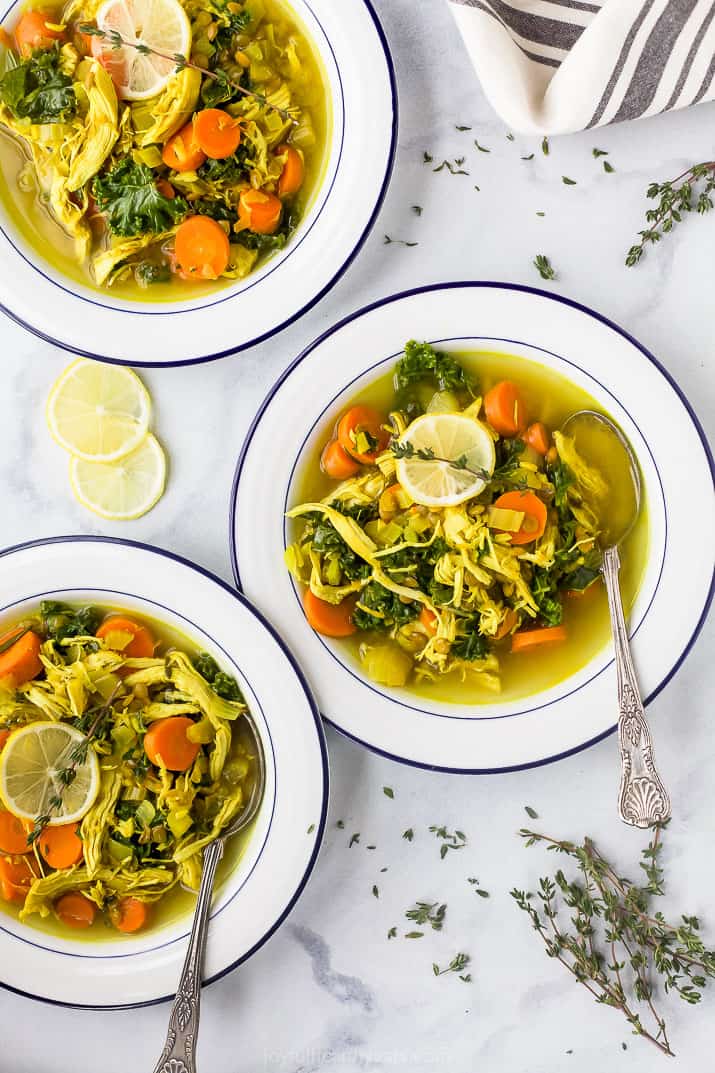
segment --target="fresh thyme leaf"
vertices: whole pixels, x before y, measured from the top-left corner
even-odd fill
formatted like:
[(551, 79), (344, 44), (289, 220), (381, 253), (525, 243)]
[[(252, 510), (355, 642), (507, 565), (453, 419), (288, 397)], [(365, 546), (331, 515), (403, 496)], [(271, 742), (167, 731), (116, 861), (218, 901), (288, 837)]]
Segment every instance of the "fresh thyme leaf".
[(344, 821), (342, 819), (337, 821), (336, 822), (336, 827), (341, 830), (344, 829), (345, 825)]
[(372, 893), (375, 898), (379, 898), (379, 890), (377, 886), (378, 885), (373, 885), (372, 888)]
[(385, 234), (383, 244), (387, 245), (390, 244), (395, 244), (402, 245), (406, 247), (411, 248), (416, 247), (419, 243), (415, 241), (407, 241), (399, 239), (395, 239)]
[(394, 799), (394, 791), (391, 787), (387, 786), (383, 786), (383, 791), (384, 795), (391, 799)]
[(404, 934), (404, 938), (411, 939), (416, 939), (424, 937), (424, 933), (419, 931), (411, 931)]
[(603, 168), (606, 173), (613, 173), (615, 170), (614, 166), (608, 161), (604, 159), (603, 164)]
[(393, 926), (388, 931), (387, 936), (388, 940), (393, 938), (397, 936), (397, 928)]
[(401, 443), (396, 441), (391, 444), (390, 450), (396, 459), (404, 458), (411, 459), (416, 458), (421, 460), (443, 462), (453, 469), (460, 472), (467, 472), (479, 477), (484, 480), (488, 480), (490, 476), (487, 471), (481, 468), (469, 467), (467, 457), (463, 455), (456, 459), (448, 459), (441, 456), (436, 456), (432, 448), (417, 449), (409, 442)]
[(466, 881), (473, 886), (477, 895), (483, 898), (489, 898), (490, 896), (489, 892), (483, 889), (479, 885), (479, 879), (471, 877)]
[(455, 123), (455, 129), (460, 132), (464, 132), (473, 130), (471, 126), (463, 125), (456, 125)]
[(507, 141), (508, 140), (513, 142), (515, 139), (515, 137), (513, 133), (510, 132), (506, 134)]
[(529, 816), (530, 818), (535, 819), (539, 818), (537, 813), (535, 809), (529, 805), (524, 806), (525, 811)]
[(414, 214), (418, 216), (421, 216), (423, 212), (423, 207), (419, 205), (414, 205), (411, 207)]
[(536, 215), (540, 217), (544, 217), (545, 216), (545, 212), (541, 211), (537, 211), (536, 214)]
[(359, 843), (360, 839), (360, 833), (354, 833), (351, 837), (349, 843), (349, 849), (355, 844)]
[(692, 166), (675, 179), (662, 183), (651, 183), (647, 191), (647, 198), (657, 202), (657, 206), (646, 211), (647, 228), (639, 232), (640, 242), (631, 247), (626, 258), (626, 265), (633, 266), (639, 262), (647, 245), (659, 242), (663, 235), (671, 232), (677, 224), (681, 223), (685, 215), (692, 212), (704, 215), (713, 210), (715, 190), (715, 160)]
[(524, 161), (530, 161), (534, 159), (535, 154), (533, 152), (527, 156), (523, 156), (520, 158)]
[(432, 163), (433, 161), (433, 156), (426, 151), (424, 151), (423, 154), (423, 162), (426, 163)]
[(417, 902), (415, 906), (405, 912), (405, 917), (418, 925), (422, 925), (430, 924), (433, 930), (441, 931), (445, 920), (447, 907), (445, 904)]
[(552, 280), (556, 279), (556, 273), (552, 266), (548, 257), (543, 254), (538, 254), (535, 258), (533, 263), (543, 280)]
[(550, 149), (548, 137), (545, 136), (542, 141), (542, 145), (541, 146), (543, 155), (548, 156), (550, 152)]
[(480, 144), (476, 138), (474, 142), (475, 147), (482, 153), (490, 153), (491, 151), (490, 149), (484, 146), (480, 145)]
[(307, 830), (307, 834), (311, 835), (314, 831), (316, 826), (313, 822), (308, 828)]
[(570, 178), (570, 177), (566, 176), (562, 176), (562, 182), (566, 185), (577, 185), (577, 181)]
[(589, 837), (580, 844), (555, 839), (525, 828), (519, 832), (527, 847), (542, 844), (546, 849), (568, 858), (577, 873), (571, 880), (560, 867), (553, 875), (540, 878), (537, 893), (515, 889), (510, 892), (518, 907), (528, 915), (549, 956), (560, 961), (591, 994), (597, 1002), (619, 1009), (635, 1034), (646, 1038), (664, 1054), (673, 1055), (664, 1016), (658, 1010), (661, 992), (674, 994), (690, 1005), (698, 1003), (708, 980), (715, 979), (715, 952), (706, 948), (701, 936), (698, 917), (683, 915), (672, 925), (661, 912), (651, 908), (651, 900), (664, 894), (664, 874), (659, 860), (662, 849), (661, 832), (667, 824), (655, 824), (640, 863), (645, 879), (640, 886), (625, 878), (605, 858)]
[(376, 845), (372, 844), (371, 845), (367, 845), (365, 848), (369, 851), (372, 851), (376, 849), (377, 848)]
[(408, 828), (402, 833), (402, 838), (412, 843), (414, 836), (414, 832), (412, 828)]
[(596, 148), (592, 148), (592, 153), (593, 157), (597, 159), (604, 156), (608, 155), (608, 151)]
[(460, 831), (449, 832), (445, 826), (439, 826), (433, 825), (429, 827), (429, 831), (442, 841), (440, 848), (440, 858), (444, 859), (450, 850), (456, 850), (464, 848), (467, 841), (466, 836)]

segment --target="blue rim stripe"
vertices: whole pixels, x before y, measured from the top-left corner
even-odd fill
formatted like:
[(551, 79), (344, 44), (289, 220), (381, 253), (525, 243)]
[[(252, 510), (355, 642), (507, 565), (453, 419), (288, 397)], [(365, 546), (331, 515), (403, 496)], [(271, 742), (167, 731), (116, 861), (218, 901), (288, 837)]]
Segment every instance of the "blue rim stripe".
[[(65, 543), (99, 543), (135, 548), (153, 553), (185, 566), (217, 585), (240, 603), (270, 635), (284, 654), (293, 670), (304, 693), (313, 719), (320, 751), (323, 776), (321, 809), (316, 831), (315, 843), (309, 861), (293, 895), (276, 921), (253, 946), (238, 959), (202, 983), (203, 987), (220, 980), (246, 961), (266, 943), (288, 917), (304, 890), (315, 866), (325, 833), (329, 800), (329, 762), (324, 730), (318, 708), (309, 685), (299, 665), (273, 626), (247, 598), (212, 572), (182, 556), (157, 546), (124, 538), (67, 534), (24, 542), (0, 550), (0, 558), (32, 548)], [(55, 1006), (75, 1009), (96, 1010), (120, 1010), (150, 1007), (173, 999), (173, 993), (153, 999), (131, 1003), (96, 1005), (64, 1002), (31, 993), (0, 981), (0, 987), (17, 995)]]
[[(260, 335), (237, 346), (192, 358), (159, 362), (139, 361), (108, 357), (61, 341), (26, 321), (1, 302), (0, 310), (18, 325), (44, 341), (70, 353), (111, 364), (129, 366), (135, 368), (180, 367), (206, 363), (240, 353), (267, 340), (295, 323), (318, 304), (340, 280), (360, 252), (373, 228), (384, 201), (394, 168), (396, 155), (399, 111), (395, 67), (385, 34), (371, 0), (361, 0), (372, 20), (383, 51), (390, 85), (392, 112), (391, 135), (384, 177), (372, 212), (354, 247), (338, 270), (319, 292), (300, 309), (280, 323)], [(231, 295), (219, 301), (225, 301), (235, 295)]]
[[(232, 665), (244, 681), (264, 722), (273, 758), (276, 787), (278, 776), (273, 739), (263, 708), (248, 677), (240, 665), (230, 655), (223, 645), (219, 644), (212, 635), (175, 609), (156, 601), (119, 590), (86, 588), (81, 591), (138, 599), (180, 619), (199, 634), (205, 635), (222, 653), (228, 664)], [(0, 923), (0, 931), (17, 941), (59, 956), (92, 960), (113, 960), (143, 956), (168, 947), (189, 938), (189, 930), (172, 939), (141, 951), (111, 954), (87, 954), (58, 950), (18, 935)], [(246, 884), (256, 868), (265, 848), (273, 822), (277, 794), (275, 788), (271, 805), (271, 814), (262, 844), (253, 865), (241, 884), (219, 910), (210, 912), (210, 920), (216, 919), (234, 900)], [(29, 595), (0, 608), (0, 614), (21, 603), (40, 600), (49, 596), (66, 595), (73, 590), (59, 589)], [(181, 922), (175, 920), (174, 927)]]
[[(274, 396), (296, 368), (330, 337), (352, 322), (382, 307), (413, 297), (433, 292), (460, 289), (512, 291), (532, 295), (562, 304), (589, 316), (609, 328), (630, 343), (659, 371), (683, 404), (701, 441), (715, 486), (715, 463), (709, 443), (695, 411), (674, 378), (655, 356), (627, 331), (605, 316), (577, 301), (530, 286), (498, 281), (454, 281), (413, 288), (387, 296), (351, 313), (322, 333), (293, 360), (268, 392), (251, 423), (239, 455), (234, 475), (229, 506), (229, 546), (234, 578), (239, 591), (243, 592), (238, 563), (235, 529), (236, 504), (241, 473), (255, 432)], [(426, 764), (395, 755), (379, 748), (344, 730), (323, 713), (323, 719), (341, 734), (383, 757), (411, 767), (454, 774), (473, 775), (495, 775), (544, 766), (583, 751), (614, 733), (616, 725), (579, 745), (548, 757), (526, 763), (496, 768), (480, 768), (468, 769)], [(682, 665), (700, 633), (715, 595), (715, 569), (702, 610), (691, 636), (682, 652), (666, 675), (644, 701), (646, 706), (659, 695)]]

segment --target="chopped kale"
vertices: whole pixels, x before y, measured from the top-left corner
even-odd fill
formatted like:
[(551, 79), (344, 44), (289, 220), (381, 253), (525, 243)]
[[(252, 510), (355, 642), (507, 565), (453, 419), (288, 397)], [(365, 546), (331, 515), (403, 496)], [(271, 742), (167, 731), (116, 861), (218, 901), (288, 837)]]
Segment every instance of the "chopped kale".
[(478, 628), (478, 617), (466, 623), (467, 632), (463, 637), (458, 637), (452, 645), (451, 654), (456, 657), (467, 661), (482, 660), (488, 656), (490, 650), (487, 638), (480, 634)]
[(167, 264), (147, 260), (138, 263), (134, 270), (134, 274), (137, 281), (141, 286), (149, 286), (153, 284), (167, 282), (171, 280), (171, 270)]
[(403, 603), (401, 598), (375, 581), (370, 581), (360, 594), (359, 602), (352, 614), (353, 622), (359, 629), (370, 630), (388, 631), (395, 627), (400, 627), (419, 615), (420, 605), (416, 602)]
[(90, 606), (76, 608), (62, 602), (45, 600), (40, 603), (40, 614), (43, 631), (48, 638), (59, 641), (78, 636), (94, 636), (101, 621), (101, 613), (97, 608)]
[[(366, 578), (370, 575), (371, 569), (369, 565), (354, 552), (342, 538), (329, 520), (319, 515), (315, 515), (316, 520), (314, 529), (309, 538), (315, 550), (325, 555), (329, 565), (332, 560), (340, 567), (341, 578), (350, 581)], [(339, 583), (339, 579), (334, 583)]]
[(460, 389), (472, 390), (473, 380), (461, 365), (448, 354), (436, 351), (428, 342), (419, 343), (412, 339), (406, 344), (404, 355), (397, 364), (395, 379), (397, 389), (404, 389), (417, 381), (432, 380), (440, 391)]
[(16, 118), (29, 120), (35, 124), (63, 123), (69, 121), (76, 113), (77, 104), (72, 79), (60, 70), (61, 58), (58, 45), (50, 49), (39, 50), (33, 56), (7, 71), (0, 81), (0, 101), (5, 104)]
[(231, 701), (242, 701), (242, 694), (235, 679), (221, 670), (215, 660), (207, 653), (201, 653), (194, 661), (194, 667), (203, 678), (209, 683), (216, 694), (224, 699)]
[(170, 230), (188, 211), (188, 204), (182, 197), (168, 198), (157, 189), (155, 175), (147, 165), (135, 163), (131, 157), (123, 157), (107, 174), (95, 178), (92, 185), (92, 192), (100, 212), (105, 214), (107, 225), (113, 234), (128, 237), (152, 233), (159, 233)]

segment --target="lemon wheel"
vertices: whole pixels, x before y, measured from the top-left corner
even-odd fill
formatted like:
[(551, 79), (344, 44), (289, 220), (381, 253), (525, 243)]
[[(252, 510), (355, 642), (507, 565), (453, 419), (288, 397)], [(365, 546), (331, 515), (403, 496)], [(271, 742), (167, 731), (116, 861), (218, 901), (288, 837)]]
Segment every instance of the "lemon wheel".
[[(20, 819), (33, 822), (40, 816), (49, 815), (48, 827), (76, 822), (84, 816), (96, 799), (100, 780), (98, 760), (93, 750), (88, 748), (80, 763), (75, 763), (79, 751), (81, 756), (85, 736), (75, 728), (60, 722), (38, 722), (14, 731), (8, 739), (0, 756), (0, 797), (5, 808)], [(70, 768), (75, 772), (69, 784), (63, 780), (61, 772)]]
[(413, 421), (398, 442), (405, 453), (397, 462), (397, 477), (399, 482), (417, 503), (434, 508), (456, 505), (480, 493), (493, 472), (495, 464), (495, 450), (493, 438), (487, 428), (479, 421), (463, 414), (447, 413), (425, 414)]

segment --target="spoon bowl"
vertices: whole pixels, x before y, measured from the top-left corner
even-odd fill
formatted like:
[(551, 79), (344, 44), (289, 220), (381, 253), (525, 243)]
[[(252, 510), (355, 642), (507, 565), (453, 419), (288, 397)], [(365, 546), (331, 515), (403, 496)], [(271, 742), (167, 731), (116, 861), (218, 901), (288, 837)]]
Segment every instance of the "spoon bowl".
[(609, 481), (609, 494), (604, 503), (608, 517), (601, 518), (601, 536), (599, 542), (603, 555), (601, 570), (605, 582), (614, 641), (619, 703), (619, 718), (618, 722), (621, 775), (619, 795), (619, 815), (628, 825), (645, 828), (667, 820), (671, 813), (670, 799), (656, 769), (652, 741), (637, 681), (624, 614), (619, 580), (620, 566), (619, 546), (632, 530), (640, 512), (642, 496), (640, 472), (635, 454), (627, 438), (611, 419), (596, 411), (582, 410), (572, 415), (564, 424), (562, 431), (573, 438), (575, 448), (585, 461), (609, 476), (604, 464), (607, 438), (614, 437), (623, 453), (620, 463), (628, 466), (633, 502), (616, 502), (618, 481)]

